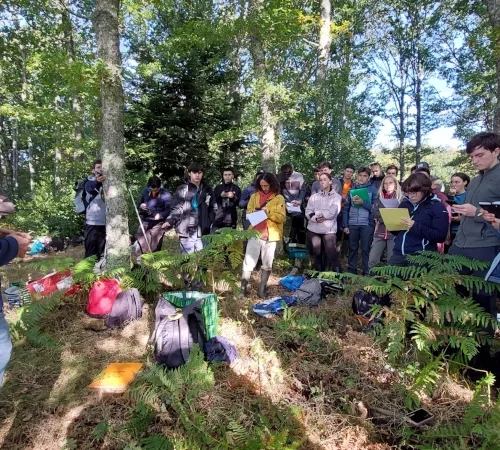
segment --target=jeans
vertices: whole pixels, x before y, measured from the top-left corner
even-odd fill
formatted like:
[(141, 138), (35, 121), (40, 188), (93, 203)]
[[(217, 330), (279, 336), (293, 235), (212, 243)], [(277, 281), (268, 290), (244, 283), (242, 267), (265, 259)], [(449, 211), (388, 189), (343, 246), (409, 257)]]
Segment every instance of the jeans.
[(369, 269), (371, 269), (379, 264), (383, 255), (385, 249), (387, 251), (387, 262), (391, 259), (393, 252), (394, 243), (394, 239), (386, 239), (379, 237), (374, 237), (372, 245), (369, 256)]
[(250, 272), (254, 270), (256, 266), (260, 256), (262, 260), (262, 270), (271, 271), (272, 269), (277, 241), (269, 242), (269, 241), (257, 238), (252, 238), (248, 241), (243, 266), (243, 272)]
[[(12, 345), (9, 331), (9, 327), (4, 315), (0, 310), (0, 388), (3, 383), (3, 379), (6, 367), (11, 357)], [(0, 297), (0, 309), (3, 305)]]
[(374, 233), (374, 226), (366, 225), (348, 225), (349, 231), (349, 246), (348, 269), (349, 273), (357, 274), (358, 258), (358, 249), (361, 242), (362, 260), (362, 271), (363, 275), (367, 275), (369, 271), (369, 266), (368, 266), (370, 250)]
[(202, 238), (195, 236), (190, 237), (180, 237), (180, 243), (181, 253), (185, 254), (189, 254), (194, 253), (200, 251), (204, 248), (204, 244)]

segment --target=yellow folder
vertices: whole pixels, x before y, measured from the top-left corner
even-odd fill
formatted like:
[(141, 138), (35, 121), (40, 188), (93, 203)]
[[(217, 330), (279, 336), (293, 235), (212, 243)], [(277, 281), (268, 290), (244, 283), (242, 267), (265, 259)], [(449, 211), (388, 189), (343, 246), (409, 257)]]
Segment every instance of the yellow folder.
[(401, 223), (401, 219), (410, 219), (409, 213), (408, 209), (404, 208), (380, 208), (379, 211), (386, 227), (388, 231), (405, 231), (409, 228), (404, 224)]
[(105, 370), (95, 378), (89, 386), (91, 388), (100, 390), (104, 392), (124, 392), (128, 386), (135, 377), (144, 364), (141, 363), (112, 363), (107, 366)]

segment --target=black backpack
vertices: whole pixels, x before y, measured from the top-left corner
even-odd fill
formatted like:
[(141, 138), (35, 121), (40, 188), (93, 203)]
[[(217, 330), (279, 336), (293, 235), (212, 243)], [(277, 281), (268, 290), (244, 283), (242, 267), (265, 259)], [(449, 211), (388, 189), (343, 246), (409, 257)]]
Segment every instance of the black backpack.
[(390, 306), (390, 297), (387, 295), (380, 297), (377, 294), (368, 292), (363, 290), (355, 291), (352, 302), (352, 307), (354, 314), (360, 318), (363, 323), (370, 323), (370, 310), (373, 305)]
[(186, 363), (189, 358), (190, 351), (194, 344), (198, 344), (202, 352), (206, 340), (201, 311), (202, 301), (197, 301), (190, 305), (183, 308), (177, 308), (161, 296), (155, 309), (155, 328), (150, 340), (154, 347), (154, 355), (157, 363), (172, 369), (176, 368)]
[(106, 318), (105, 323), (108, 328), (114, 328), (122, 326), (130, 321), (140, 319), (142, 315), (143, 302), (137, 289), (133, 288), (120, 292), (117, 296), (110, 312)]

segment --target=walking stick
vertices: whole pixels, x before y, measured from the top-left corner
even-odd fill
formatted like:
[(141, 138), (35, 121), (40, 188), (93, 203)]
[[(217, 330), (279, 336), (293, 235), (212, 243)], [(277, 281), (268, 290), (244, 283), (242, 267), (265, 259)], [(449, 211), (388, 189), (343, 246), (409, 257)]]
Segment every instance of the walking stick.
[(138, 210), (132, 193), (130, 187), (127, 188), (130, 194), (134, 208), (138, 218), (140, 226), (144, 236), (149, 249), (150, 253), (153, 253), (143, 224)]

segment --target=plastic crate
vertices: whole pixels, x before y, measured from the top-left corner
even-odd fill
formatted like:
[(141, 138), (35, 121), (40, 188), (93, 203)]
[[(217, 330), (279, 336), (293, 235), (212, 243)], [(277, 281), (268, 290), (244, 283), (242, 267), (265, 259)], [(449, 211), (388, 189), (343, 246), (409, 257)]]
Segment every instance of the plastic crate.
[(210, 293), (206, 293), (195, 291), (178, 291), (174, 292), (167, 292), (163, 293), (163, 298), (168, 301), (177, 308), (183, 308), (190, 305), (195, 302), (202, 300), (202, 305), (201, 312), (206, 334), (207, 340), (213, 338), (217, 335), (218, 327), (218, 299), (216, 294)]

